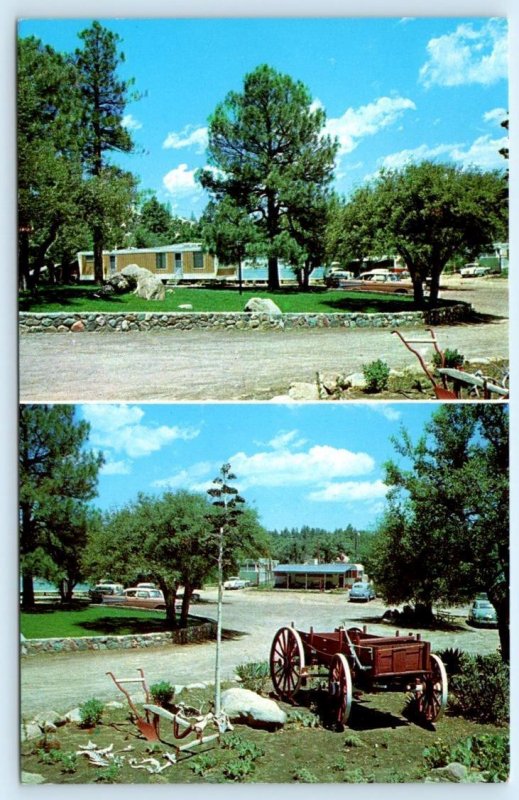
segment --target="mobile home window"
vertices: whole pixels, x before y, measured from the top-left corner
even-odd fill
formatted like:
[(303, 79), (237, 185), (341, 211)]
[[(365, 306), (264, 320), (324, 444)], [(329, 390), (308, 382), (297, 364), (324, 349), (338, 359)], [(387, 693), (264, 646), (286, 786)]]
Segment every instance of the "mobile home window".
[(156, 256), (156, 269), (159, 270), (165, 270), (166, 268), (166, 253), (162, 252), (163, 253), (157, 253)]
[(203, 252), (199, 251), (193, 253), (193, 268), (196, 269), (203, 269), (204, 265)]

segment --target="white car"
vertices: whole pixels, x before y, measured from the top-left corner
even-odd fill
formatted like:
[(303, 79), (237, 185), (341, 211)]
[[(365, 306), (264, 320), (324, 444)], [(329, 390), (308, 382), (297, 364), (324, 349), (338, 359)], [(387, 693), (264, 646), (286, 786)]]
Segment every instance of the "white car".
[(248, 585), (248, 581), (243, 580), (237, 576), (232, 576), (225, 581), (223, 585), (224, 589), (243, 589)]
[(468, 264), (460, 270), (461, 277), (480, 277), (489, 274), (491, 270), (489, 267), (482, 266), (476, 263)]

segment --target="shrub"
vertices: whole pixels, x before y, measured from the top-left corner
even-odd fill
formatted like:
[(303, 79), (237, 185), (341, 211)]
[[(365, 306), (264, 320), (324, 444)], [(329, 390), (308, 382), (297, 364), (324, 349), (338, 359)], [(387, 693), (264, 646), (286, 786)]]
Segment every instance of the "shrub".
[(104, 704), (96, 698), (91, 698), (91, 699), (82, 704), (79, 708), (81, 723), (81, 727), (95, 727), (101, 720), (104, 708)]
[(217, 763), (216, 759), (214, 755), (210, 753), (203, 753), (194, 759), (189, 765), (190, 769), (197, 775), (203, 775), (207, 772), (215, 767)]
[(390, 370), (388, 365), (380, 359), (363, 366), (363, 372), (366, 383), (365, 391), (368, 393), (377, 393), (387, 389), (388, 385)]
[(454, 713), (477, 722), (504, 724), (509, 720), (509, 668), (498, 654), (469, 656), (465, 653), (461, 662), (461, 671), (451, 677), (449, 709)]
[(239, 757), (253, 761), (264, 754), (264, 751), (254, 743), (244, 738), (238, 734), (231, 734), (225, 738), (223, 744), (224, 748), (233, 749)]
[(309, 770), (303, 767), (296, 770), (293, 777), (294, 781), (304, 783), (319, 783), (319, 779)]
[[(462, 366), (466, 358), (456, 349), (451, 349), (447, 348), (443, 353), (444, 357), (444, 366), (450, 368), (458, 368)], [(436, 351), (433, 355), (432, 360), (433, 365), (437, 368), (442, 367), (442, 358)]]
[(309, 711), (298, 709), (290, 709), (287, 713), (287, 724), (293, 724), (296, 726), (304, 728), (315, 728), (320, 727), (321, 723), (319, 716)]
[(423, 751), (426, 766), (430, 769), (442, 767), (454, 762), (460, 763), (469, 768), (485, 773), (486, 782), (499, 782), (507, 780), (509, 772), (509, 739), (507, 735), (491, 734), (482, 734), (461, 740), (453, 745), (448, 745), (440, 739), (432, 746)]
[(270, 684), (270, 667), (267, 661), (257, 663), (251, 662), (238, 665), (235, 670), (242, 683), (243, 687), (249, 690), (254, 691), (260, 694), (266, 692)]
[(153, 702), (157, 705), (164, 707), (172, 702), (175, 692), (174, 687), (167, 681), (163, 681), (153, 684), (150, 688), (150, 692)]
[(229, 761), (223, 768), (222, 771), (225, 777), (231, 780), (240, 781), (247, 776), (253, 771), (254, 767), (253, 760), (240, 758), (233, 761)]
[(438, 651), (437, 654), (441, 659), (445, 667), (448, 676), (451, 677), (462, 672), (465, 655), (461, 649), (457, 648), (446, 648), (446, 649)]

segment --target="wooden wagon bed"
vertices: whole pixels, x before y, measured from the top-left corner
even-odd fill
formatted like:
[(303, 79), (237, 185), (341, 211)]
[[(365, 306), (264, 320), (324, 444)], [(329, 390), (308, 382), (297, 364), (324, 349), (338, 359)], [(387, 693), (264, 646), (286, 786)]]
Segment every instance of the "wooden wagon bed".
[(397, 689), (404, 688), (414, 694), (418, 711), (423, 718), (430, 722), (438, 718), (446, 704), (447, 696), (447, 677), (441, 660), (431, 652), (430, 643), (422, 640), (420, 634), (381, 636), (369, 634), (365, 628), (338, 628), (331, 632), (299, 631), (292, 626), (279, 629), (273, 640), (270, 657), (271, 676), (276, 693), (285, 700), (292, 700), (309, 678), (322, 676), (321, 667), (326, 667), (328, 678), (328, 689), (331, 701), (336, 708), (337, 721), (344, 724), (350, 714), (354, 682), (357, 686)]

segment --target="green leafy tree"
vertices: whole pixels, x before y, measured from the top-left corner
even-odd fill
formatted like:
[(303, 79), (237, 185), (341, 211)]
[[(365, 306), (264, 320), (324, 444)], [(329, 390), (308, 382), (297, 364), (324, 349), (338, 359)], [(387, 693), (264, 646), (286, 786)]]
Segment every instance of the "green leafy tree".
[(34, 605), (33, 577), (37, 576), (59, 581), (66, 578), (73, 585), (80, 575), (73, 566), (74, 561), (79, 563), (88, 516), (87, 503), (95, 496), (98, 472), (103, 462), (102, 456), (87, 450), (89, 427), (87, 422), (75, 419), (73, 406), (24, 405), (19, 408), (19, 522), (21, 570), (24, 608)]
[[(164, 594), (167, 619), (171, 627), (186, 627), (192, 590), (200, 586), (215, 572), (217, 549), (213, 533), (208, 522), (212, 507), (205, 495), (184, 491), (166, 493), (159, 497), (140, 494), (136, 500), (119, 509), (105, 515), (101, 525), (91, 531), (83, 561), (84, 571), (94, 579), (99, 579), (102, 574), (108, 574), (125, 583), (133, 583), (137, 576), (143, 576), (157, 584)], [(254, 513), (250, 510), (244, 516), (240, 532), (243, 547), (261, 532)], [(177, 620), (176, 601), (180, 586), (184, 587), (180, 618)], [(241, 550), (237, 546), (235, 558)]]
[(136, 97), (129, 92), (133, 82), (120, 79), (117, 75), (117, 69), (125, 60), (124, 54), (118, 51), (120, 37), (101, 25), (97, 20), (78, 35), (84, 45), (75, 51), (75, 61), (78, 77), (77, 87), (82, 99), (81, 129), (82, 133), (81, 141), (82, 159), (88, 175), (93, 179), (91, 194), (93, 198), (99, 197), (99, 204), (94, 206), (89, 217), (91, 226), (94, 250), (94, 278), (99, 283), (103, 282), (102, 253), (106, 233), (102, 221), (109, 207), (106, 202), (108, 192), (106, 179), (115, 177), (114, 170), (107, 172), (107, 154), (114, 152), (130, 153), (134, 146), (128, 129), (122, 125), (126, 102)]
[(426, 279), (430, 286), (429, 305), (437, 305), (440, 276), (447, 263), (457, 254), (463, 254), (468, 258), (474, 257), (496, 238), (501, 238), (507, 226), (507, 204), (503, 192), (503, 175), (497, 171), (487, 172), (425, 161), (419, 164), (411, 164), (400, 170), (383, 170), (374, 182), (358, 189), (334, 216), (327, 234), (329, 252), (333, 252), (336, 259), (346, 262), (355, 258), (385, 255), (389, 252), (399, 255), (409, 271), (413, 283), (415, 304), (421, 308), (424, 304), (424, 286)]
[(208, 162), (213, 169), (201, 170), (197, 177), (216, 202), (226, 199), (244, 212), (254, 224), (263, 242), (263, 253), (268, 259), (268, 283), (271, 290), (279, 289), (278, 258), (292, 260), (299, 245), (292, 232), (309, 208), (314, 208), (325, 194), (332, 179), (337, 144), (323, 134), (325, 115), (322, 109), (311, 109), (312, 97), (304, 85), (266, 65), (262, 65), (244, 77), (243, 93), (230, 92), (224, 101), (217, 106), (209, 121)]
[(405, 431), (395, 444), (398, 452), (405, 460), (404, 467), (391, 460), (386, 466), (386, 482), (391, 488), (386, 512), (379, 529), (370, 560), (370, 568), (379, 590), (390, 603), (413, 602), (430, 616), (433, 604), (466, 602), (479, 592), (486, 592), (497, 611), (499, 635), (503, 660), (509, 661), (509, 431), (508, 407), (497, 404), (447, 405), (435, 412), (422, 437), (415, 445)]
[(49, 266), (55, 258), (61, 258), (61, 244), (71, 231), (81, 229), (81, 211), (82, 169), (78, 144), (80, 131), (78, 117), (78, 98), (75, 88), (75, 70), (69, 59), (32, 37), (17, 41), (17, 113), (19, 260), (20, 283), (23, 288), (36, 289), (43, 266)]

